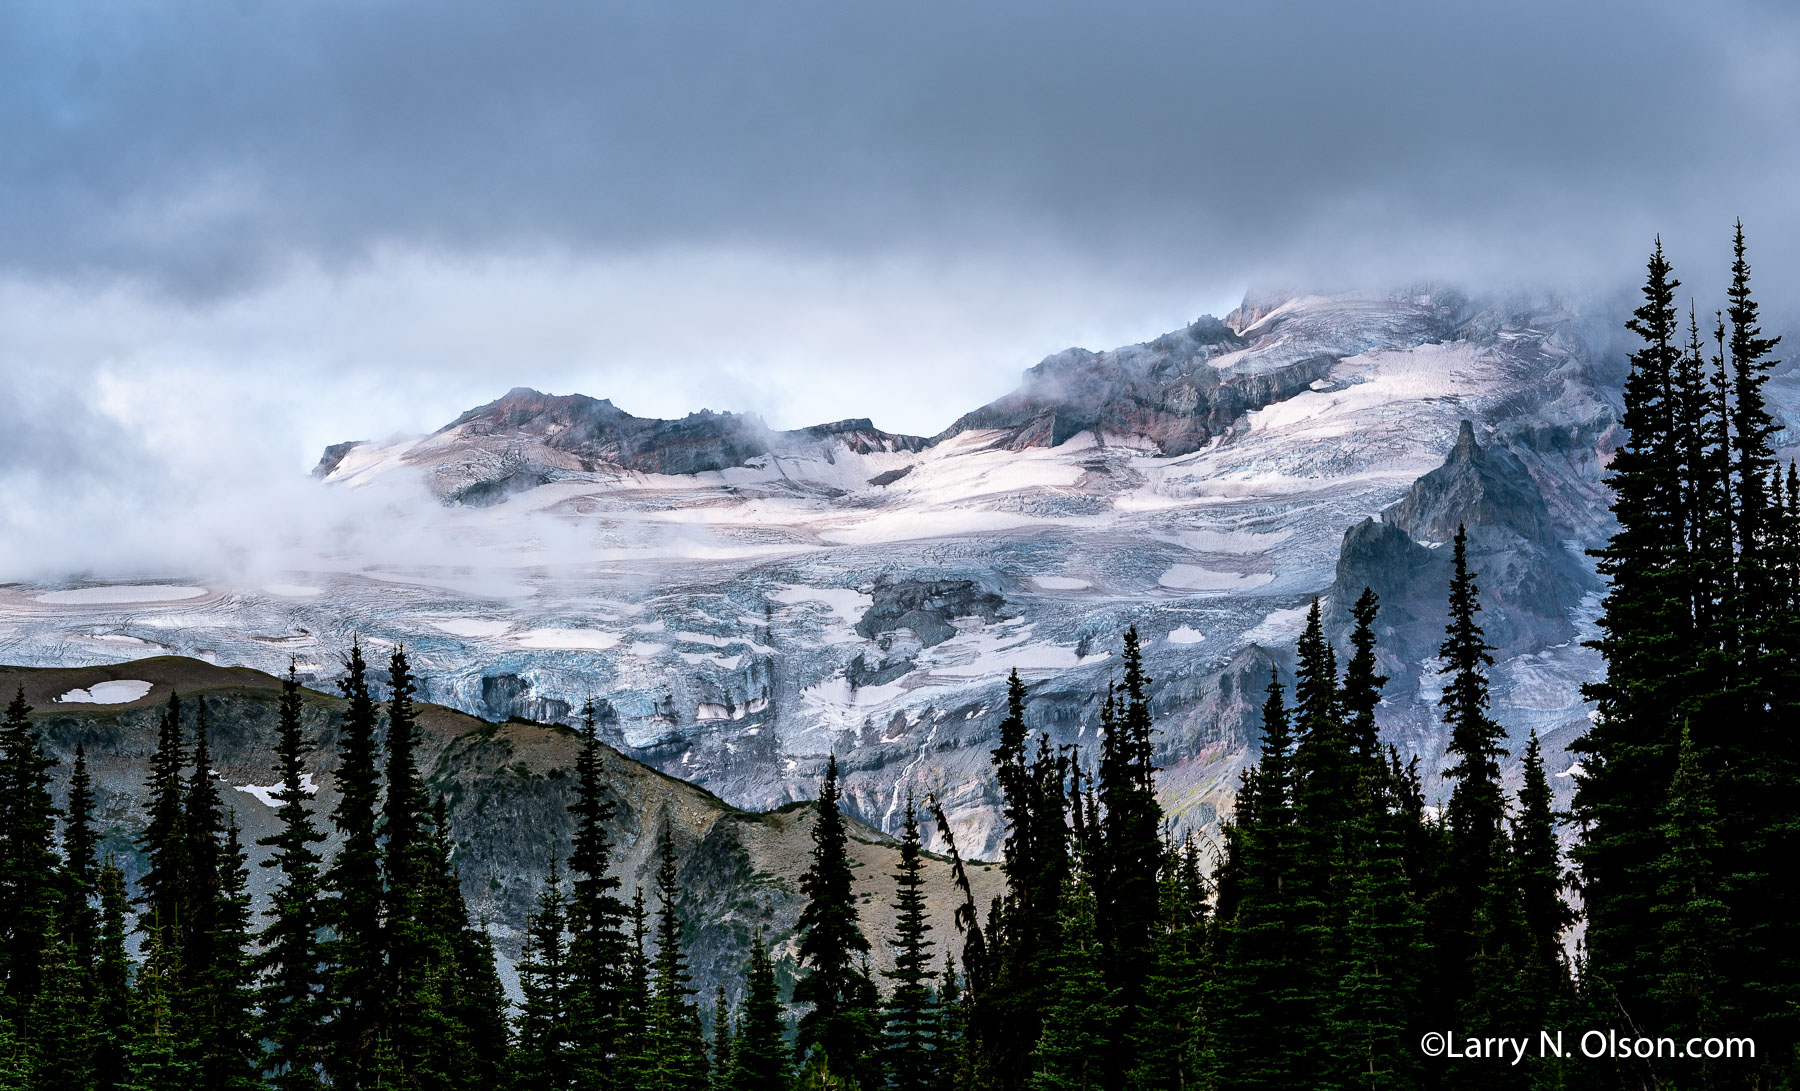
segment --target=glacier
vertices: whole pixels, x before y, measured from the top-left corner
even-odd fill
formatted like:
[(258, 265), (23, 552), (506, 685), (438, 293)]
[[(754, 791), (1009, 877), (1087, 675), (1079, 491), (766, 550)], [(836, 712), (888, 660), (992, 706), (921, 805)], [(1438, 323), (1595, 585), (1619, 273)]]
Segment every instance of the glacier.
[(1238, 775), (1258, 743), (1257, 711), (1270, 669), (1285, 673), (1310, 601), (1321, 596), (1341, 648), (1349, 599), (1367, 582), (1383, 595), (1384, 738), (1435, 778), (1445, 740), (1434, 706), (1447, 537), (1467, 520), (1496, 652), (1494, 710), (1518, 749), (1535, 729), (1554, 769), (1589, 719), (1579, 688), (1600, 669), (1589, 649), (1601, 588), (1584, 553), (1611, 533), (1603, 468), (1615, 444), (1623, 354), (1612, 309), (1551, 298), (1477, 298), (1436, 288), (1402, 293), (1252, 298), (1232, 314), (1111, 352), (1063, 351), (1031, 370), (1016, 393), (967, 414), (938, 437), (895, 436), (859, 419), (785, 432), (728, 412), (652, 422), (593, 399), (517, 390), (429, 435), (334, 445), (318, 466), (319, 489), (391, 492), (445, 547), (414, 563), (340, 550), (250, 587), (186, 572), (124, 588), (67, 582), (0, 586), (0, 661), (72, 666), (175, 653), (330, 682), (353, 636), (378, 648), (404, 643), (426, 699), (489, 718), (571, 722), (591, 700), (607, 740), (632, 756), (748, 808), (813, 797), (828, 753), (842, 763), (848, 808), (875, 827), (893, 830), (907, 791), (940, 796), (964, 853), (993, 854), (1001, 832), (988, 762), (1010, 669), (1029, 683), (1028, 722), (1060, 744), (1093, 745), (1099, 697), (1116, 669), (1121, 631), (1137, 626), (1152, 679), (1164, 803), (1182, 826), (1206, 835), (1229, 810)]

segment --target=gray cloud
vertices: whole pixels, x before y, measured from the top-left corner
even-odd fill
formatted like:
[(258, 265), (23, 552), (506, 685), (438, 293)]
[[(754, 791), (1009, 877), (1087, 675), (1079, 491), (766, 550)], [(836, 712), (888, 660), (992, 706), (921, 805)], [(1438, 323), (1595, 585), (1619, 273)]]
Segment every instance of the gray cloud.
[(706, 406), (760, 411), (779, 427), (871, 414), (882, 427), (928, 433), (1011, 386), (1020, 369), (1073, 342), (1098, 349), (1157, 335), (1261, 282), (1327, 289), (1438, 280), (1607, 294), (1631, 283), (1658, 230), (1703, 306), (1718, 293), (1732, 218), (1745, 217), (1772, 325), (1792, 323), (1800, 274), (1800, 14), (1762, 2), (1431, 3), (951, 2), (552, 0), (451, 4), (411, 0), (22, 1), (0, 7), (0, 483), (12, 512), (0, 530), (0, 579), (65, 571), (277, 566), (361, 527), (388, 548), (429, 551), (430, 532), (394, 533), (384, 499), (324, 501), (300, 475), (326, 441), (429, 429), (518, 383), (612, 397), (633, 412), (671, 415)]
[(352, 263), (385, 245), (461, 250), (553, 246), (585, 253), (673, 245), (769, 245), (852, 256), (898, 250), (995, 252), (1052, 242), (1100, 263), (1344, 277), (1431, 273), (1586, 277), (1636, 259), (1650, 231), (1710, 233), (1743, 214), (1767, 244), (1793, 241), (1800, 69), (1796, 17), (1773, 5), (1603, 4), (918, 2), (906, 4), (524, 1), (507, 4), (323, 3), (18, 4), (0, 16), (0, 116), (3, 259), (25, 274), (137, 276), (192, 293), (234, 290), (296, 255)]

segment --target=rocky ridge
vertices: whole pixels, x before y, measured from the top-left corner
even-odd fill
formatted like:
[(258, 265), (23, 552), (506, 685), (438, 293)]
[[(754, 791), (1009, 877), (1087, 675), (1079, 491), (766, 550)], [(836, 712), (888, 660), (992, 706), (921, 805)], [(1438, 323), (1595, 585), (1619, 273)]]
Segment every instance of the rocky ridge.
[[(53, 792), (64, 803), (75, 745), (83, 744), (94, 783), (101, 852), (119, 860), (134, 881), (142, 863), (133, 841), (145, 823), (143, 783), (169, 693), (180, 691), (191, 731), (195, 702), (206, 703), (213, 763), (226, 801), (240, 821), (251, 857), (249, 875), (259, 912), (268, 897), (273, 872), (256, 864), (268, 853), (254, 841), (277, 830), (273, 800), (278, 680), (268, 674), (175, 657), (158, 657), (115, 666), (44, 668), (0, 667), (0, 692), (22, 688), (55, 765)], [(697, 982), (707, 996), (718, 982), (736, 989), (753, 935), (760, 933), (775, 947), (784, 973), (792, 972), (794, 924), (802, 903), (797, 883), (808, 859), (816, 808), (800, 802), (772, 812), (741, 811), (706, 791), (603, 747), (600, 778), (617, 815), (611, 825), (624, 892), (653, 889), (656, 841), (668, 828), (680, 854), (681, 909)], [(566, 861), (573, 827), (566, 808), (573, 791), (572, 765), (579, 741), (568, 727), (517, 720), (491, 723), (439, 705), (421, 705), (419, 762), (429, 790), (446, 798), (462, 885), (472, 913), (488, 921), (510, 983), (526, 918), (535, 905), (552, 853)], [(894, 840), (852, 819), (850, 826), (858, 897), (877, 967), (891, 968), (891, 954), (884, 943), (899, 851)], [(308, 689), (302, 719), (313, 749), (305, 765), (317, 788), (312, 807), (323, 829), (336, 802), (336, 744), (346, 701)], [(958, 900), (945, 859), (926, 859), (928, 913), (939, 937), (954, 936), (952, 913)], [(150, 684), (140, 697), (105, 706), (60, 699), (79, 690), (130, 681)], [(971, 863), (970, 881), (982, 905), (998, 890), (998, 870)], [(335, 835), (323, 851), (336, 852)]]

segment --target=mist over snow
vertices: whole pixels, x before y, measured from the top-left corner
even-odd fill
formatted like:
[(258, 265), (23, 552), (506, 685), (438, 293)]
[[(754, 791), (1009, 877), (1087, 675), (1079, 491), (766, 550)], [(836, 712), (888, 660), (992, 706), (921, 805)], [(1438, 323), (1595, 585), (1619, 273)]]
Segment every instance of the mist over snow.
[(1447, 282), (1477, 293), (1550, 290), (1618, 300), (1658, 231), (1704, 311), (1719, 295), (1731, 219), (1745, 218), (1771, 327), (1791, 328), (1800, 273), (1800, 14), (1773, 2), (1451, 6), (1418, 2), (1244, 6), (923, 3), (882, 9), (791, 0), (751, 8), (714, 0), (678, 5), (335, 3), (278, 9), (213, 0), (129, 6), (26, 0), (0, 17), (0, 495), (0, 579), (235, 573), (259, 580), (320, 552), (454, 557), (458, 517), (417, 510), (403, 480), (327, 496), (304, 476), (326, 443), (426, 432), (515, 386), (603, 397), (638, 415), (672, 417), (703, 408), (758, 413), (777, 429), (865, 415), (887, 431), (927, 434), (1015, 387), (1020, 371), (1071, 344), (1101, 350), (1161, 335), (1265, 285), (1322, 292)]

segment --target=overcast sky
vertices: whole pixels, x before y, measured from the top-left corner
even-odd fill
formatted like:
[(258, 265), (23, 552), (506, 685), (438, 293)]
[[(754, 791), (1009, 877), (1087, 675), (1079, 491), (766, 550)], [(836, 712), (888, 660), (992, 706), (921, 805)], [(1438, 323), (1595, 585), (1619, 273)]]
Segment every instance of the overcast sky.
[[(1231, 307), (1247, 286), (1380, 287), (1437, 278), (1472, 286), (1607, 290), (1635, 279), (1652, 234), (1661, 230), (1682, 276), (1705, 292), (1718, 284), (1732, 218), (1744, 217), (1764, 298), (1800, 298), (1800, 14), (1780, 3), (1121, 2), (585, 2), (15, 0), (0, 11), (0, 482), (26, 503), (82, 508), (88, 534), (115, 535), (106, 513), (218, 485), (305, 471), (326, 441), (429, 429), (517, 384), (606, 396), (638, 414), (674, 415), (702, 407), (756, 410), (780, 427), (854, 415), (924, 434), (1011, 387), (1021, 369), (1069, 343), (1110, 348)], [(12, 546), (0, 541), (0, 579), (30, 558), (15, 519)]]

